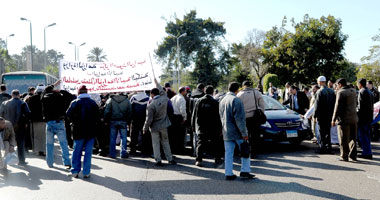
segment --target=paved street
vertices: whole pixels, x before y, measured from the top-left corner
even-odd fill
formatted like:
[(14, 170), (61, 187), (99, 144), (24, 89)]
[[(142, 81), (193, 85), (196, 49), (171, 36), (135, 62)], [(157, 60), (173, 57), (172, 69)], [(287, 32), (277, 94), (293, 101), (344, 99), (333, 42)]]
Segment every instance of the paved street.
[[(211, 159), (207, 160), (206, 168), (201, 168), (194, 166), (194, 158), (186, 156), (177, 156), (178, 166), (155, 167), (152, 158), (131, 157), (124, 160), (115, 160), (98, 156), (93, 156), (92, 175), (89, 179), (67, 177), (68, 173), (61, 164), (60, 158), (57, 151), (55, 168), (49, 170), (43, 158), (29, 154), (27, 160), (30, 164), (26, 167), (11, 166), (7, 178), (0, 174), (0, 200), (37, 199), (156, 199), (380, 199), (380, 143), (374, 143), (374, 159), (370, 161), (361, 160), (357, 163), (336, 161), (339, 147), (335, 146), (335, 155), (318, 155), (314, 153), (317, 146), (307, 141), (297, 147), (284, 143), (279, 144), (267, 143), (262, 153), (258, 158), (252, 161), (252, 171), (258, 178), (253, 180), (246, 180), (224, 181), (223, 166), (215, 168)], [(235, 170), (239, 170), (239, 164), (235, 164)]]

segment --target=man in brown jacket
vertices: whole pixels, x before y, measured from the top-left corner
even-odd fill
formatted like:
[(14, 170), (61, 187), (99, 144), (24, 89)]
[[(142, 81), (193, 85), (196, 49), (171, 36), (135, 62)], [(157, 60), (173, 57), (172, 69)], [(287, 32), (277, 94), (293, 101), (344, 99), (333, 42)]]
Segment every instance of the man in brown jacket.
[(340, 154), (339, 161), (348, 161), (348, 157), (355, 161), (357, 160), (356, 137), (357, 139), (357, 125), (358, 119), (356, 109), (357, 105), (356, 90), (348, 86), (347, 85), (347, 80), (342, 78), (337, 80), (338, 88), (333, 116), (332, 121), (332, 126), (338, 125), (338, 133), (340, 145)]
[(4, 163), (4, 160), (2, 155), (1, 150), (5, 150), (4, 157), (9, 153), (14, 152), (14, 147), (16, 146), (15, 133), (12, 125), (10, 121), (5, 120), (4, 118), (0, 117), (0, 139), (1, 137), (0, 146), (0, 170), (3, 170), (7, 168), (6, 163)]

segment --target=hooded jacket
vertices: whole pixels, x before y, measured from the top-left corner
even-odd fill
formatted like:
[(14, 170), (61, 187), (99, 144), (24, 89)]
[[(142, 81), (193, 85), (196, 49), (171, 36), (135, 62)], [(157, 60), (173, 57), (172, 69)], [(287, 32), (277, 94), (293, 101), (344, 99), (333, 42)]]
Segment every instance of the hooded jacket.
[(132, 109), (131, 104), (127, 96), (119, 94), (113, 96), (109, 99), (107, 100), (104, 113), (104, 117), (106, 121), (126, 121), (130, 124), (132, 117)]

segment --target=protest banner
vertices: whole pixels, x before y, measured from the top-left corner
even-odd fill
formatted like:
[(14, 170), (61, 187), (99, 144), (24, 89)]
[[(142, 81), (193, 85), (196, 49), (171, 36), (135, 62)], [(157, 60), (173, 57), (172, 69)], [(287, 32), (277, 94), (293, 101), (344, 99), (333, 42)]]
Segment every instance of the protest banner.
[(106, 62), (73, 62), (61, 60), (59, 70), (59, 77), (61, 81), (61, 88), (68, 91), (73, 94), (77, 94), (77, 89), (82, 85), (86, 85), (89, 93), (98, 93), (121, 92), (144, 90), (150, 90), (155, 87), (153, 74), (151, 68), (146, 60), (129, 62), (120, 65)]

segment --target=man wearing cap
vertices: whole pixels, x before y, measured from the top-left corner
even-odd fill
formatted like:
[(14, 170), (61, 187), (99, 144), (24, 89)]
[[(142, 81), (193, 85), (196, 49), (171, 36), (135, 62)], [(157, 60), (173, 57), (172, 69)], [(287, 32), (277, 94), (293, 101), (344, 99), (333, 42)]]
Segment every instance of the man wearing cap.
[(26, 165), (25, 158), (25, 147), (26, 127), (30, 117), (30, 111), (26, 103), (20, 99), (20, 94), (18, 90), (12, 90), (12, 97), (10, 100), (3, 102), (0, 108), (0, 116), (7, 120), (8, 120), (12, 123), (15, 133), (17, 145), (17, 149), (19, 161), (19, 165)]
[(172, 123), (171, 131), (169, 131), (169, 140), (171, 145), (171, 149), (173, 153), (183, 153), (184, 149), (184, 141), (186, 129), (185, 124), (187, 118), (186, 103), (185, 97), (187, 93), (185, 87), (180, 87), (177, 95), (175, 95), (172, 99), (171, 97), (172, 106), (173, 104), (174, 115)]
[(314, 119), (318, 122), (320, 135), (318, 143), (320, 148), (316, 153), (324, 154), (331, 153), (332, 148), (331, 143), (331, 137), (330, 132), (331, 128), (331, 124), (335, 103), (335, 94), (333, 90), (327, 87), (326, 82), (326, 77), (320, 76), (317, 80), (318, 84), (320, 87), (315, 96), (315, 101), (314, 105), (315, 105)]
[[(6, 170), (7, 168), (7, 166), (5, 162), (4, 161), (4, 157), (6, 157), (8, 153), (10, 153), (14, 152), (14, 147), (16, 146), (15, 133), (12, 125), (10, 121), (5, 120), (4, 118), (0, 117), (0, 170)], [(3, 156), (1, 150), (4, 150), (5, 152)]]
[(244, 105), (244, 111), (245, 111), (247, 130), (248, 128), (249, 141), (251, 148), (251, 158), (255, 158), (256, 156), (258, 146), (260, 137), (259, 136), (259, 131), (260, 125), (257, 121), (257, 119), (255, 122), (254, 114), (256, 110), (261, 109), (264, 114), (265, 110), (265, 104), (261, 94), (257, 89), (253, 89), (252, 86), (252, 82), (250, 81), (244, 81), (243, 84), (243, 90), (240, 91), (236, 96), (241, 100)]
[(43, 91), (44, 91), (45, 87), (44, 85), (41, 85), (37, 86), (35, 94), (29, 98), (28, 102), (27, 102), (31, 112), (31, 120), (32, 124), (31, 129), (33, 137), (34, 144), (33, 147), (33, 151), (39, 155), (41, 156), (45, 156), (46, 146), (46, 135), (45, 131), (46, 127), (46, 124), (43, 119), (42, 110), (42, 103), (41, 99)]
[(73, 130), (74, 145), (74, 149), (72, 157), (72, 167), (71, 172), (72, 177), (78, 178), (78, 175), (81, 170), (81, 163), (82, 151), (85, 150), (83, 165), (83, 177), (87, 178), (90, 176), (92, 152), (98, 125), (100, 121), (100, 117), (99, 108), (95, 101), (90, 98), (90, 95), (87, 94), (87, 89), (85, 85), (84, 85), (79, 88), (78, 93), (78, 97), (76, 100), (72, 101), (66, 113), (69, 121), (72, 122)]
[[(46, 123), (46, 160), (48, 167), (52, 168), (54, 163), (54, 136), (57, 135), (60, 145), (62, 152), (62, 159), (65, 166), (69, 169), (71, 168), (71, 161), (69, 157), (69, 153), (67, 141), (66, 137), (65, 124), (64, 120), (66, 112), (64, 105), (64, 101), (63, 96), (58, 89), (54, 89), (54, 85), (50, 85), (45, 88), (42, 98), (42, 102), (43, 116)], [(57, 82), (55, 85), (59, 83)]]

